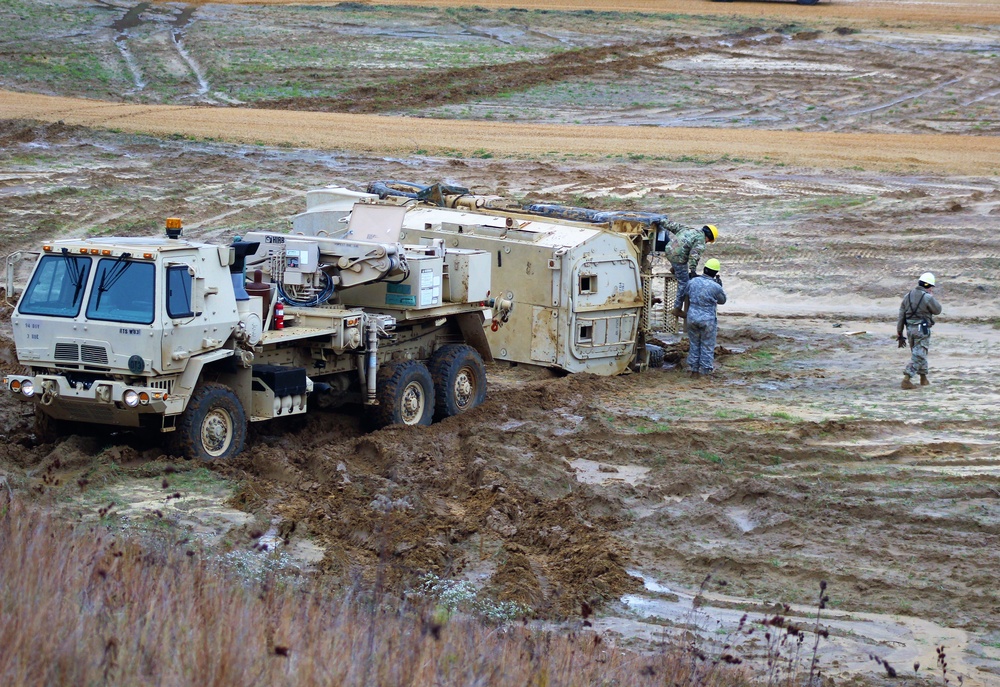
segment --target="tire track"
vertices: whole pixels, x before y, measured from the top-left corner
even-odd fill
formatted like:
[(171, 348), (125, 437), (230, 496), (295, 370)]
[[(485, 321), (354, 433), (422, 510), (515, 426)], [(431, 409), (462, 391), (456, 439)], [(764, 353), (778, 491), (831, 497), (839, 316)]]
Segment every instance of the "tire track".
[(241, 143), (411, 155), (417, 149), (432, 155), (489, 155), (510, 157), (563, 155), (578, 156), (641, 156), (735, 158), (800, 165), (842, 167), (861, 165), (868, 169), (940, 171), (965, 175), (1000, 175), (1000, 137), (914, 134), (868, 134), (782, 131), (748, 131), (740, 129), (711, 129), (554, 125), (420, 119), (350, 114), (253, 109), (116, 104), (99, 101), (0, 91), (0, 117), (8, 119), (32, 119), (158, 135), (182, 135)]

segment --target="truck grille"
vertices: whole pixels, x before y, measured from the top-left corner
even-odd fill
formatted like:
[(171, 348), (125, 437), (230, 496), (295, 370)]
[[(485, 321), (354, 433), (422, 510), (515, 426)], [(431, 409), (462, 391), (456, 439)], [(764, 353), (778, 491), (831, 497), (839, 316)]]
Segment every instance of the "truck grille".
[(81, 358), (82, 362), (99, 365), (108, 365), (108, 360), (107, 351), (103, 347), (88, 345), (84, 344), (81, 348)]
[(79, 348), (77, 344), (73, 343), (57, 343), (55, 346), (55, 351), (54, 355), (56, 360), (77, 361), (79, 360)]
[(174, 379), (165, 379), (167, 380), (148, 381), (148, 387), (156, 389), (160, 389), (168, 393), (172, 393), (174, 383)]
[(104, 366), (108, 366), (108, 354), (106, 349), (102, 346), (89, 345), (85, 344), (81, 346), (74, 343), (55, 343), (54, 359), (60, 361), (77, 362), (79, 361), (87, 364)]

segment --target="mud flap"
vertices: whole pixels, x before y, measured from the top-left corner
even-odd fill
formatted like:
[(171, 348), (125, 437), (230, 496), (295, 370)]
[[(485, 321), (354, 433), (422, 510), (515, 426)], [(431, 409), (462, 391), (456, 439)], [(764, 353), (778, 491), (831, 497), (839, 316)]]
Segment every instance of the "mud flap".
[(481, 312), (460, 313), (456, 317), (457, 323), (466, 343), (477, 351), (485, 363), (490, 363), (494, 361), (484, 327), (485, 320)]

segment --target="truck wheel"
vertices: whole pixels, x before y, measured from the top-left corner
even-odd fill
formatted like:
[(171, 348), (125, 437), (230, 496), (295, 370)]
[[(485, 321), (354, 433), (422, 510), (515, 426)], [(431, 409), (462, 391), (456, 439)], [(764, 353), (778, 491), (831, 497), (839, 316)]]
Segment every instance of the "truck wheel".
[(370, 418), (370, 422), (375, 429), (395, 425), (430, 425), (432, 421), (435, 397), (433, 380), (426, 366), (422, 362), (410, 360), (386, 365), (380, 369), (377, 385), (377, 398), (380, 404), (371, 408), (373, 414)]
[(665, 351), (663, 347), (652, 344), (647, 344), (646, 347), (648, 354), (648, 365), (650, 369), (658, 369), (663, 366), (665, 359)]
[(434, 419), (439, 420), (463, 413), (485, 402), (487, 384), (485, 367), (481, 357), (475, 349), (465, 344), (449, 344), (438, 349), (431, 358), (429, 368), (434, 383), (436, 402)]
[(225, 385), (214, 383), (206, 383), (195, 390), (176, 428), (176, 447), (179, 453), (188, 458), (196, 458), (203, 461), (228, 460), (239, 454), (243, 449), (247, 432), (247, 423), (244, 409), (235, 394)]

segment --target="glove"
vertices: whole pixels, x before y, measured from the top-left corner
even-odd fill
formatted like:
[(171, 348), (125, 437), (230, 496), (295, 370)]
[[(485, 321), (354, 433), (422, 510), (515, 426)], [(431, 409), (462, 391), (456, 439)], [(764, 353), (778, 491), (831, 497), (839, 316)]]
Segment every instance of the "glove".
[(901, 335), (897, 335), (897, 338), (898, 348), (905, 348), (907, 344), (906, 337), (900, 334)]
[(679, 318), (683, 317), (684, 314), (681, 308), (673, 308), (669, 313), (675, 317)]

